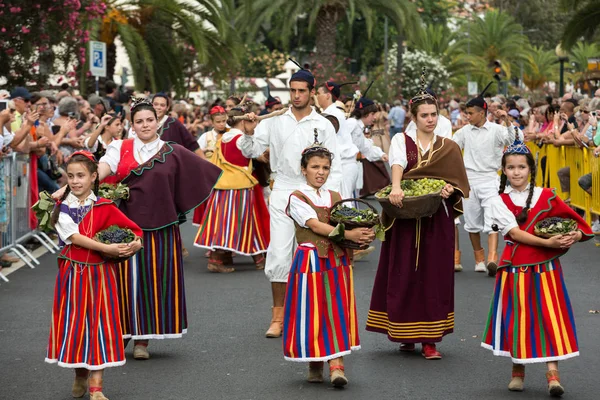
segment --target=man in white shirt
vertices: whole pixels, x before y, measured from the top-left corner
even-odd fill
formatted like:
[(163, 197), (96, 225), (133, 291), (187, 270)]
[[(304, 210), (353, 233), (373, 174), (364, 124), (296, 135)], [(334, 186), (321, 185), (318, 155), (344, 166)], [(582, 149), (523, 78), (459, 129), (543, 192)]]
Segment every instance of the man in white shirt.
[[(491, 230), (492, 220), (491, 211), (492, 199), (498, 195), (499, 183), (498, 171), (501, 167), (501, 161), (504, 148), (512, 144), (517, 136), (515, 131), (512, 127), (499, 125), (489, 121), (486, 114), (489, 107), (481, 95), (469, 101), (466, 105), (466, 113), (469, 124), (459, 130), (454, 134), (453, 139), (464, 152), (464, 162), (470, 187), (470, 197), (463, 200), (465, 229), (469, 234), (475, 256), (475, 272), (488, 272), (489, 276), (494, 276), (496, 272), (498, 259), (498, 233)], [(488, 261), (485, 265), (485, 252), (481, 245), (480, 235), (482, 231), (488, 234)], [(498, 109), (494, 117), (502, 120), (504, 124), (508, 125), (506, 112)]]
[(295, 229), (293, 220), (285, 213), (290, 195), (296, 190), (304, 185), (306, 181), (301, 172), (300, 160), (302, 151), (315, 142), (315, 132), (319, 141), (334, 154), (330, 175), (326, 185), (328, 189), (339, 191), (342, 175), (342, 170), (334, 127), (326, 118), (318, 114), (309, 104), (315, 93), (316, 80), (309, 71), (301, 69), (292, 75), (290, 82), (290, 97), (293, 105), (285, 114), (262, 121), (253, 133), (243, 136), (238, 140), (244, 157), (255, 158), (263, 154), (266, 149), (270, 147), (270, 165), (274, 182), (269, 205), (271, 237), (266, 259), (265, 272), (271, 283), (273, 298), (273, 315), (269, 329), (266, 334), (267, 337), (281, 337), (285, 291), (295, 245)]
[[(345, 115), (336, 105), (335, 102), (340, 94), (339, 88), (346, 84), (338, 85), (334, 82), (330, 81), (319, 86), (317, 93), (317, 98), (320, 106), (324, 107), (323, 113), (334, 116), (338, 121), (339, 125), (339, 129), (337, 133), (338, 153), (337, 157), (341, 159), (343, 174), (341, 183), (340, 192), (343, 199), (352, 198), (356, 196), (355, 192), (361, 187), (362, 177), (362, 165), (357, 159), (357, 155), (359, 151), (366, 156), (371, 161), (377, 161), (387, 157), (380, 148), (374, 145), (372, 141), (364, 136), (361, 129), (364, 129), (364, 124), (358, 128), (358, 133), (356, 137), (352, 134), (354, 128), (358, 126), (358, 120), (354, 119), (351, 121), (346, 120)], [(367, 115), (371, 120), (374, 116), (374, 112)], [(358, 104), (364, 104), (367, 100), (361, 99)], [(376, 111), (376, 107), (374, 103), (372, 108)]]

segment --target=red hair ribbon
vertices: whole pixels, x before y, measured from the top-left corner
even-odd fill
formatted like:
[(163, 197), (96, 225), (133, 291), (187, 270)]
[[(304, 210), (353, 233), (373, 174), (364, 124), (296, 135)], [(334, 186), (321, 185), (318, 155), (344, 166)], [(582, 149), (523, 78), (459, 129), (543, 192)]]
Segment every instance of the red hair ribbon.
[(226, 110), (221, 106), (214, 106), (210, 111), (209, 113), (210, 115), (219, 114), (226, 114)]
[(79, 150), (81, 151), (77, 151), (72, 154), (71, 157), (78, 155), (84, 156), (85, 157), (92, 161), (92, 162), (97, 163), (97, 161), (93, 154), (91, 152), (87, 151)]

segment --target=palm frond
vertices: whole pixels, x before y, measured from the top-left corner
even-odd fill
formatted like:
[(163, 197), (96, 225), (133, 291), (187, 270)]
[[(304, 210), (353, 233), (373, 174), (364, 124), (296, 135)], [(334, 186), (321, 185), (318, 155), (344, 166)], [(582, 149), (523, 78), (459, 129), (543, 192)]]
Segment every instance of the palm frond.
[(598, 21), (600, 21), (600, 1), (593, 1), (576, 12), (567, 24), (564, 31), (561, 45), (565, 50), (569, 50), (577, 41), (584, 37), (592, 37), (594, 33), (598, 31)]

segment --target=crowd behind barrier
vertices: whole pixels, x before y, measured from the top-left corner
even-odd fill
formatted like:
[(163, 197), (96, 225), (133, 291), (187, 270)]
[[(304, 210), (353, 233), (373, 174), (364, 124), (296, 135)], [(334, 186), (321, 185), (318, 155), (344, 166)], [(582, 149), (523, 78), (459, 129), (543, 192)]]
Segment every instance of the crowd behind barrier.
[[(7, 220), (1, 232), (0, 254), (11, 252), (32, 269), (40, 263), (37, 258), (22, 244), (32, 238), (36, 238), (50, 253), (55, 253), (60, 248), (44, 233), (37, 230), (31, 230), (29, 226), (30, 199), (29, 176), (29, 155), (13, 152), (2, 160), (0, 170), (4, 179), (4, 187), (0, 188), (5, 194), (5, 207)], [(8, 283), (8, 279), (0, 272), (0, 279)]]
[[(558, 147), (548, 144), (540, 146), (533, 142), (529, 142), (528, 146), (538, 161), (538, 173), (536, 177), (536, 185), (555, 189), (558, 196), (565, 200), (570, 199), (571, 206), (585, 212), (585, 218), (589, 225), (592, 221), (592, 214), (600, 215), (600, 158), (595, 157), (592, 149), (567, 146)], [(570, 179), (569, 192), (562, 192), (558, 172), (563, 167), (570, 167)], [(592, 195), (582, 189), (579, 183), (579, 178), (590, 173), (592, 177)]]

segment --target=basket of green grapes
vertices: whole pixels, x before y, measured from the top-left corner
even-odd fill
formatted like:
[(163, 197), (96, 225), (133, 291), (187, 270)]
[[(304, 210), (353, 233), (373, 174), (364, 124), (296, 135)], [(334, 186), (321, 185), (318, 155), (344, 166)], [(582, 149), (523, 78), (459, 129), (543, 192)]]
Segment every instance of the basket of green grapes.
[(447, 183), (442, 180), (426, 178), (415, 180), (401, 180), (401, 187), (405, 196), (402, 202), (402, 207), (398, 207), (392, 204), (388, 198), (392, 190), (392, 186), (390, 185), (377, 192), (375, 196), (381, 205), (386, 214), (392, 217), (400, 219), (414, 219), (431, 216), (437, 212), (442, 200), (441, 191)]

